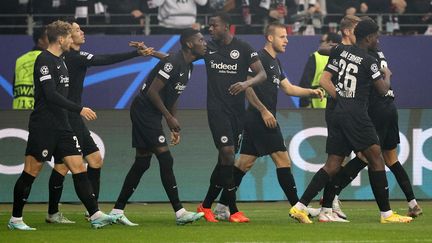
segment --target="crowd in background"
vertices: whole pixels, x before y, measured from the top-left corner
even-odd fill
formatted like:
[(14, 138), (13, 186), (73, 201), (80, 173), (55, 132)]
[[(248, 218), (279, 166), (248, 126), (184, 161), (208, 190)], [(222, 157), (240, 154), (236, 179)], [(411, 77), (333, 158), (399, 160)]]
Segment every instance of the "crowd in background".
[[(88, 33), (122, 34), (143, 34), (146, 21), (150, 22), (149, 34), (170, 34), (179, 33), (183, 28), (190, 27), (206, 30), (206, 16), (216, 11), (224, 11), (230, 13), (235, 23), (232, 31), (241, 34), (261, 34), (264, 26), (271, 21), (279, 21), (288, 25), (289, 34), (297, 34), (312, 35), (337, 30), (337, 24), (344, 15), (369, 15), (376, 19), (378, 14), (383, 18), (380, 19), (384, 32), (395, 34), (423, 34), (432, 23), (432, 0), (426, 0), (7, 0), (2, 2), (2, 7), (0, 11), (0, 27), (2, 33), (17, 34), (24, 34), (27, 30), (23, 28), (1, 28), (5, 25), (26, 25), (28, 19), (22, 16), (32, 15), (35, 25), (44, 25), (64, 15), (75, 16), (85, 26)], [(22, 17), (1, 17), (2, 14), (14, 14)]]

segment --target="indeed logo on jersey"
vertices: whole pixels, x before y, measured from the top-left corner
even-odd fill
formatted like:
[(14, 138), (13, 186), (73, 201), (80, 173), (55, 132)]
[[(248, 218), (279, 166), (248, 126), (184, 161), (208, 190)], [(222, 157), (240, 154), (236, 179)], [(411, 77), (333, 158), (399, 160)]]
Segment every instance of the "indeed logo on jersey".
[(280, 84), (280, 79), (275, 75), (272, 76), (273, 80), (273, 83), (277, 85), (276, 86), (278, 89)]
[(216, 69), (221, 73), (237, 74), (238, 64), (227, 64), (223, 62), (217, 63), (213, 62), (215, 61), (213, 60), (210, 61), (210, 66), (212, 69)]
[(180, 94), (186, 89), (187, 85), (180, 83), (182, 82), (177, 82), (174, 87), (175, 91), (176, 89), (177, 94)]
[(62, 84), (66, 84), (63, 86), (68, 87), (69, 85), (69, 78), (68, 76), (60, 75), (60, 83)]

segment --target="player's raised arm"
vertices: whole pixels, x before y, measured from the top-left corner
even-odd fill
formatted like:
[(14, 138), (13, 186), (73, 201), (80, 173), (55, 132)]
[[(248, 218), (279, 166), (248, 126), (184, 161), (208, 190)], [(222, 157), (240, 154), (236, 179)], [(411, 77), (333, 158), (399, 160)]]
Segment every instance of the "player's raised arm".
[[(154, 51), (154, 48), (152, 47), (147, 47), (144, 42), (129, 41), (129, 46), (138, 48), (139, 51), (145, 51), (149, 52), (150, 50), (149, 48), (152, 50), (151, 53), (147, 54), (157, 58), (159, 59), (163, 59), (169, 56), (169, 54), (157, 51)], [(144, 56), (146, 56), (145, 54)]]

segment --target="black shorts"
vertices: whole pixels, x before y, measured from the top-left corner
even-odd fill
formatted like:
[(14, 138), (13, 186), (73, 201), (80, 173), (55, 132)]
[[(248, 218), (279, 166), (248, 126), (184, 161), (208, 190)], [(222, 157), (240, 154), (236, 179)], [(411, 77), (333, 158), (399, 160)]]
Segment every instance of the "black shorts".
[(30, 155), (34, 157), (41, 162), (50, 161), (53, 154), (56, 158), (56, 164), (57, 160), (61, 163), (62, 159), (67, 156), (78, 155), (82, 155), (79, 142), (77, 137), (74, 132), (65, 130), (55, 130), (51, 128), (37, 127), (30, 127), (26, 150), (25, 155)]
[(218, 149), (225, 146), (234, 146), (236, 152), (238, 151), (243, 129), (243, 121), (244, 113), (238, 114), (234, 114), (223, 111), (217, 110), (208, 110), (207, 112), (209, 125), (213, 138), (215, 145)]
[(155, 114), (151, 112), (146, 112), (145, 108), (140, 106), (136, 99), (135, 99), (131, 106), (130, 113), (132, 124), (132, 146), (135, 148), (150, 150), (154, 148), (163, 146), (167, 146), (166, 137), (163, 131), (161, 121), (162, 119), (161, 115)]
[(357, 152), (362, 151), (374, 144), (379, 144), (378, 137), (374, 126), (371, 120), (367, 114), (355, 114), (347, 113), (333, 112), (331, 118), (328, 119), (327, 128), (328, 126), (328, 135), (326, 145), (326, 153), (342, 156), (348, 156), (352, 151)]
[(243, 133), (240, 151), (241, 154), (253, 155), (259, 157), (272, 154), (272, 153), (280, 151), (287, 151), (281, 131), (279, 125), (275, 128), (267, 128), (261, 118), (261, 121), (255, 121), (249, 122), (248, 120), (245, 124), (245, 127)]
[(75, 118), (69, 119), (70, 124), (78, 139), (79, 143), (81, 147), (82, 153), (84, 157), (97, 151), (100, 151), (90, 134), (91, 133), (80, 116), (79, 118)]
[(391, 150), (396, 148), (400, 142), (399, 130), (398, 123), (398, 114), (397, 109), (393, 101), (389, 100), (387, 102), (382, 104), (375, 107), (369, 107), (369, 115), (374, 125), (379, 138), (380, 143), (382, 150)]

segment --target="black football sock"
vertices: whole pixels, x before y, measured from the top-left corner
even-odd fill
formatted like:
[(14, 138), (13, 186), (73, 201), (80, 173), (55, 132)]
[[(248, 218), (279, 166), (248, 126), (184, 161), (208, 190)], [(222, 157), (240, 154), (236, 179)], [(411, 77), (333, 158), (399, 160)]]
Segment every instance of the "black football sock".
[(321, 168), (313, 177), (311, 181), (299, 201), (306, 206), (310, 203), (315, 196), (320, 192), (330, 179), (329, 175), (325, 170)]
[(341, 169), (339, 174), (338, 172), (338, 181), (339, 185), (336, 185), (336, 192), (335, 190), (336, 195), (339, 195), (341, 191), (355, 179), (360, 171), (367, 166), (367, 163), (366, 163), (359, 158), (357, 157), (356, 157), (351, 160), (343, 167)]
[(227, 204), (229, 207), (231, 215), (237, 213), (238, 209), (236, 203), (236, 190), (237, 188), (234, 181), (233, 174), (234, 166), (232, 165), (221, 165), (220, 170), (221, 179), (223, 182), (223, 188), (225, 192), (226, 190), (226, 200)]
[(180, 201), (178, 194), (178, 190), (176, 181), (174, 173), (172, 168), (173, 166), (173, 158), (169, 150), (158, 155), (157, 154), (158, 161), (159, 159), (160, 170), (160, 174), (163, 186), (169, 199), (175, 213), (176, 212), (183, 208), (182, 204)]
[(99, 196), (100, 186), (100, 182), (101, 168), (93, 168), (89, 165), (87, 168), (87, 171), (89, 179), (91, 183), (94, 194), (95, 194), (96, 200), (98, 200)]
[(215, 167), (211, 175), (210, 180), (210, 184), (205, 198), (202, 203), (203, 208), (211, 208), (211, 206), (214, 201), (220, 193), (223, 187), (221, 182), (220, 181), (220, 169), (221, 165), (218, 163)]
[(54, 169), (52, 169), (52, 171), (51, 175), (49, 179), (49, 197), (48, 214), (54, 214), (58, 212), (58, 204), (59, 204), (63, 189), (63, 184), (65, 177)]
[(289, 167), (285, 167), (283, 168), (277, 168), (276, 170), (279, 183), (287, 198), (289, 202), (292, 206), (296, 204), (297, 203), (299, 199), (298, 198), (295, 181), (291, 172), (291, 168)]
[(336, 193), (337, 189), (338, 191), (339, 180), (339, 176), (341, 171), (338, 172), (340, 173), (338, 173), (329, 181), (328, 182), (324, 188), (322, 204), (322, 207), (327, 208), (332, 208), (332, 203), (335, 197)]
[(73, 178), (75, 190), (78, 197), (84, 205), (89, 213), (90, 216), (99, 211), (97, 202), (91, 186), (91, 184), (88, 178), (87, 172), (83, 172), (81, 173), (73, 174), (72, 176)]
[(386, 176), (385, 171), (372, 171), (370, 168), (368, 171), (371, 187), (376, 201), (381, 212), (385, 212), (391, 210), (389, 202), (389, 195), (388, 184)]
[(16, 183), (14, 187), (14, 198), (12, 216), (15, 217), (22, 217), (22, 214), (25, 203), (26, 203), (31, 190), (32, 184), (34, 181), (35, 177), (23, 171), (22, 173), (16, 182)]
[(118, 198), (115, 204), (114, 208), (122, 210), (124, 209), (129, 199), (137, 187), (139, 183), (142, 176), (145, 172), (150, 166), (151, 156), (147, 156), (141, 157), (137, 156), (125, 179), (120, 193)]
[[(233, 169), (234, 182), (237, 188), (239, 187), (243, 178), (246, 173), (239, 169), (238, 167), (234, 166)], [(226, 190), (223, 190), (220, 198), (219, 203), (224, 205), (228, 205), (228, 201), (227, 196), (228, 196)]]
[(394, 174), (397, 181), (400, 187), (404, 193), (408, 202), (414, 199), (416, 199), (415, 198), (411, 183), (409, 179), (408, 175), (405, 170), (402, 166), (398, 160), (396, 163), (389, 167), (393, 174)]

